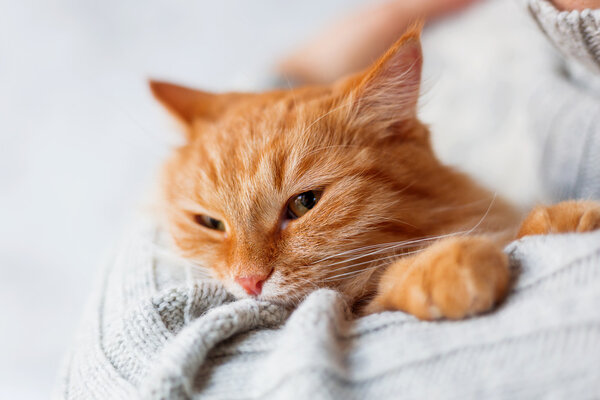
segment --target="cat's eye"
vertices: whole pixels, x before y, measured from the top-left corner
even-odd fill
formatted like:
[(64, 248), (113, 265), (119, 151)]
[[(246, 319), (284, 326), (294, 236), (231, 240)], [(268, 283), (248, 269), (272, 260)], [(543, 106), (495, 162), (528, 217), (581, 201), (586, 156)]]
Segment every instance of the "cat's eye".
[(224, 232), (226, 230), (224, 222), (206, 215), (198, 214), (194, 216), (194, 220), (199, 224), (207, 228)]
[(314, 190), (301, 193), (292, 197), (289, 201), (287, 207), (287, 214), (288, 218), (292, 219), (296, 219), (301, 217), (307, 213), (311, 209), (316, 205), (321, 196), (321, 191)]

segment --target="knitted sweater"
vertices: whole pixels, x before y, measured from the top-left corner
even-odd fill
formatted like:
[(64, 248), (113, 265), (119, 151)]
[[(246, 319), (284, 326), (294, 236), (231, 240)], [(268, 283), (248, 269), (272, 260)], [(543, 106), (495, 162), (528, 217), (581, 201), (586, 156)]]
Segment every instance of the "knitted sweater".
[(142, 217), (126, 234), (113, 258), (109, 260), (85, 314), (81, 330), (66, 363), (56, 398), (71, 399), (189, 399), (193, 398), (236, 399), (415, 399), (438, 398), (471, 399), (564, 398), (588, 399), (600, 393), (600, 312), (600, 233), (532, 237), (513, 243), (506, 250), (519, 277), (505, 304), (490, 314), (462, 321), (423, 322), (401, 312), (387, 312), (352, 320), (341, 296), (332, 290), (316, 290), (293, 313), (279, 306), (249, 299), (235, 301), (218, 282), (202, 277), (196, 267), (165, 257), (163, 232), (149, 220)]
[(559, 12), (547, 0), (528, 0), (528, 9), (542, 30), (564, 56), (566, 61), (559, 61), (544, 71), (540, 71), (540, 75), (535, 97), (538, 101), (530, 103), (532, 118), (532, 128), (537, 136), (540, 144), (544, 147), (540, 169), (545, 185), (555, 199), (582, 198), (600, 198), (600, 10), (568, 11)]

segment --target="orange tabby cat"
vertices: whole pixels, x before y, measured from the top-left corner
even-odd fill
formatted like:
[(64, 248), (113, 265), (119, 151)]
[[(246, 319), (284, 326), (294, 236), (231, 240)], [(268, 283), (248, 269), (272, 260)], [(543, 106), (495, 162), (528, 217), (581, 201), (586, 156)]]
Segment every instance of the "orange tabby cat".
[(460, 318), (487, 311), (503, 298), (509, 285), (508, 261), (501, 248), (509, 241), (524, 235), (591, 230), (600, 227), (600, 205), (592, 202), (567, 202), (535, 209), (518, 228), (521, 217), (515, 209), (459, 172), (441, 164), (432, 152), (428, 129), (416, 117), (422, 61), (419, 26), (413, 27), (368, 71), (343, 79), (332, 85), (253, 94), (242, 93), (212, 94), (161, 82), (150, 82), (153, 93), (186, 127), (187, 143), (176, 151), (165, 167), (163, 183), (167, 215), (173, 237), (184, 256), (210, 268), (233, 294), (293, 305), (317, 287), (332, 287), (344, 293), (356, 308), (368, 313), (384, 310), (403, 310), (423, 319)]

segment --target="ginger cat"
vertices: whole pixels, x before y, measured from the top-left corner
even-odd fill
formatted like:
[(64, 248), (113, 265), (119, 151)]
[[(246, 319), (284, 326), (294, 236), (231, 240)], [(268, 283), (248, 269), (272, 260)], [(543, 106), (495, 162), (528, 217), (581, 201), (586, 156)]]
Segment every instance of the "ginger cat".
[(331, 287), (343, 292), (361, 314), (398, 309), (426, 320), (442, 318), (459, 319), (489, 310), (506, 295), (510, 279), (507, 256), (501, 250), (508, 241), (525, 235), (592, 230), (600, 227), (600, 204), (593, 202), (565, 202), (554, 206), (537, 208), (521, 223), (521, 213), (461, 173), (441, 164), (433, 154), (427, 127), (416, 118), (422, 62), (419, 25), (414, 26), (368, 70), (329, 85), (259, 93), (212, 94), (161, 82), (150, 82), (154, 95), (185, 125), (188, 143), (177, 149), (165, 166), (163, 181), (166, 215), (174, 241), (184, 256), (208, 268), (236, 297), (247, 297), (293, 305), (317, 287)]

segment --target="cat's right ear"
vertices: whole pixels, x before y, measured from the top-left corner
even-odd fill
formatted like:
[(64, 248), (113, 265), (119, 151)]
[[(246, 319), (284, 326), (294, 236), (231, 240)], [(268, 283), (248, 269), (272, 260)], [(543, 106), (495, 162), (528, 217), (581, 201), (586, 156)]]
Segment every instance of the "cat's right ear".
[(225, 106), (221, 100), (220, 95), (189, 88), (170, 83), (154, 80), (150, 80), (149, 85), (154, 97), (166, 108), (181, 122), (188, 127), (192, 125), (195, 120), (200, 119), (207, 121), (212, 121), (218, 119), (223, 112)]
[(347, 81), (350, 87), (349, 96), (354, 121), (363, 126), (369, 126), (372, 132), (383, 132), (385, 136), (392, 133), (406, 132), (404, 125), (417, 119), (417, 106), (420, 88), (422, 65), (422, 51), (420, 41), (420, 36), (423, 25), (423, 21), (418, 21), (410, 27), (402, 36), (383, 56), (364, 72)]

